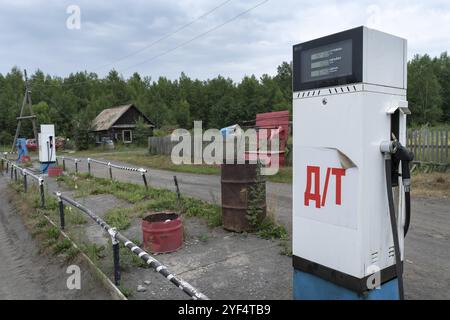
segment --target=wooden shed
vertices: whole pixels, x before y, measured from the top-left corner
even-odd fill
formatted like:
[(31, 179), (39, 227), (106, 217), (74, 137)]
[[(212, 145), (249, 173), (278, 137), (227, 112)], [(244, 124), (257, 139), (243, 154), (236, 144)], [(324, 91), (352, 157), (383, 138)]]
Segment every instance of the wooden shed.
[(102, 141), (111, 139), (116, 142), (132, 143), (138, 121), (142, 119), (148, 131), (148, 135), (151, 137), (154, 126), (153, 122), (134, 105), (129, 103), (128, 105), (118, 106), (106, 109), (105, 109), (93, 120), (90, 131), (95, 134), (96, 143), (101, 143)]

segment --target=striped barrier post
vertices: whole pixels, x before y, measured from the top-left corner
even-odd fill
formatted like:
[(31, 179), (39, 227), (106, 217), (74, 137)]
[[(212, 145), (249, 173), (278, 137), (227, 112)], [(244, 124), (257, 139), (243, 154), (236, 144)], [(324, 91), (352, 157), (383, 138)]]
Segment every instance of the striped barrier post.
[(196, 300), (210, 300), (207, 296), (201, 293), (191, 285), (170, 272), (167, 267), (162, 264), (145, 251), (132, 242), (118, 231), (109, 226), (108, 224), (96, 215), (89, 209), (74, 200), (67, 197), (61, 194), (60, 196), (63, 201), (65, 201), (76, 208), (85, 213), (98, 224), (116, 240), (124, 244), (124, 246), (144, 261), (157, 272), (166, 278), (170, 282), (176, 286), (193, 299)]

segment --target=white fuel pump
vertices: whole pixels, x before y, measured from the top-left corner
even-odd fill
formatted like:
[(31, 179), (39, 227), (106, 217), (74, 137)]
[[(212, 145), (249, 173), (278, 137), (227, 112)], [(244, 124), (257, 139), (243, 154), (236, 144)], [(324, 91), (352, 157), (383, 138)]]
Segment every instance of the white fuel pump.
[(55, 134), (55, 130), (54, 125), (50, 124), (44, 124), (40, 126), (40, 132), (38, 136), (39, 142), (39, 160), (41, 164), (41, 171), (45, 173), (51, 165), (53, 165), (56, 161), (56, 155)]
[[(402, 267), (405, 219), (409, 221), (409, 207), (405, 210), (405, 186), (399, 183), (399, 176), (408, 166), (411, 156), (404, 147), (406, 140), (406, 116), (409, 112), (406, 96), (407, 82), (407, 40), (365, 27), (360, 27), (293, 46), (293, 155), (294, 171), (293, 194), (293, 241), (294, 299), (402, 299)], [(390, 163), (391, 185), (387, 185), (385, 170)], [(385, 157), (393, 160), (385, 165)], [(397, 169), (402, 160), (402, 170)], [(391, 204), (388, 194), (393, 194)], [(407, 192), (409, 188), (408, 176), (407, 181)]]

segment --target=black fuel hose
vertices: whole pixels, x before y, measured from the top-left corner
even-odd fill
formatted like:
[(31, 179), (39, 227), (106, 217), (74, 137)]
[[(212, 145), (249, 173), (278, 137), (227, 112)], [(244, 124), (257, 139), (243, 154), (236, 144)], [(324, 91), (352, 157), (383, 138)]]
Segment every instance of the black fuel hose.
[(396, 272), (398, 280), (398, 287), (400, 300), (404, 300), (403, 278), (403, 274), (399, 241), (394, 201), (392, 189), (392, 179), (391, 175), (392, 161), (390, 157), (385, 159), (385, 170), (388, 202), (389, 206), (389, 210), (391, 226), (393, 236), (394, 246), (396, 265)]
[(405, 193), (405, 219), (404, 232), (404, 236), (405, 238), (407, 234), (409, 229), (410, 224), (411, 210), (411, 203), (410, 192), (408, 191), (406, 192)]

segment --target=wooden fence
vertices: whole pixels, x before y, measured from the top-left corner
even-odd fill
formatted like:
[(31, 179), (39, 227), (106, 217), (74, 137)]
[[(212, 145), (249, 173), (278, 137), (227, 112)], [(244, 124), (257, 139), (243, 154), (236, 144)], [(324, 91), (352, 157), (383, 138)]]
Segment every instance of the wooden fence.
[[(432, 128), (430, 129), (409, 129), (407, 136), (407, 145), (414, 154), (415, 156), (414, 162), (419, 163), (427, 164), (449, 165), (449, 129), (442, 129)], [(179, 142), (172, 142), (169, 135), (165, 137), (150, 137), (148, 141), (149, 154), (171, 155), (172, 148)], [(288, 154), (287, 165), (291, 162)], [(204, 142), (204, 148), (209, 142)]]
[(443, 165), (449, 165), (449, 140), (448, 129), (430, 128), (432, 129), (412, 129), (408, 130), (407, 139), (407, 147), (415, 154), (414, 162), (419, 163), (423, 163)]

